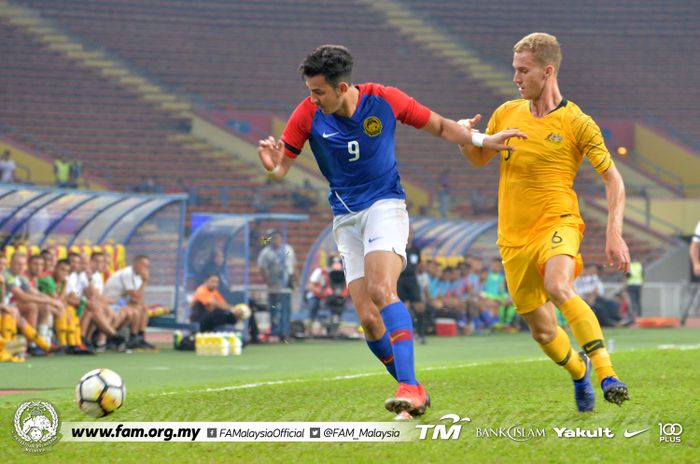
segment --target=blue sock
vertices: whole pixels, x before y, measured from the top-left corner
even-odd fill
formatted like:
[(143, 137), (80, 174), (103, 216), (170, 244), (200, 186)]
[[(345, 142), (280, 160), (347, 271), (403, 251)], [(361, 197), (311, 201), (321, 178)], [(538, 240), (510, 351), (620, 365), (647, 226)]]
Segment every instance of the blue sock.
[(366, 340), (367, 344), (372, 352), (385, 366), (388, 372), (396, 379), (397, 379), (393, 350), (391, 345), (388, 330), (379, 340)]
[(407, 309), (401, 301), (390, 304), (381, 310), (381, 315), (386, 327), (393, 350), (395, 367), (397, 376), (397, 380), (401, 383), (405, 383), (413, 385), (418, 385), (415, 375), (414, 364), (413, 339), (413, 330), (412, 319)]

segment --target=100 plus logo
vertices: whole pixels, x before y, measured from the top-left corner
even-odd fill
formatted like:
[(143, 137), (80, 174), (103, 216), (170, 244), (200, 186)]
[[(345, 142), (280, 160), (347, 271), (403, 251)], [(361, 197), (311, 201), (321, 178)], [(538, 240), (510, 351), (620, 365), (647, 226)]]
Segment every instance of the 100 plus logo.
[(666, 443), (681, 443), (681, 436), (684, 430), (682, 425), (678, 423), (658, 423), (659, 429), (659, 442)]

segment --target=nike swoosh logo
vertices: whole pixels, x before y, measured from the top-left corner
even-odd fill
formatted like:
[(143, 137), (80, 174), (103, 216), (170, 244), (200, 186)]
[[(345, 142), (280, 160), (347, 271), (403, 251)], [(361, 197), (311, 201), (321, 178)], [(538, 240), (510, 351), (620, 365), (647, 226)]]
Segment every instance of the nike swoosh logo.
[(404, 335), (405, 331), (401, 331), (397, 333), (393, 336), (390, 336), (390, 342), (392, 342), (392, 344), (395, 340), (403, 335)]
[(649, 430), (649, 428), (645, 429), (633, 432), (628, 432), (626, 429), (623, 435), (626, 438), (630, 438), (640, 434)]
[(550, 248), (553, 249), (555, 249), (560, 247), (564, 245), (554, 245)]
[(322, 134), (323, 139), (324, 138), (328, 138), (333, 136), (339, 134), (339, 132), (333, 132), (335, 133), (326, 134), (324, 131)]
[(380, 237), (377, 237), (371, 238), (367, 241), (370, 243), (371, 243), (377, 240), (382, 238), (381, 235)]

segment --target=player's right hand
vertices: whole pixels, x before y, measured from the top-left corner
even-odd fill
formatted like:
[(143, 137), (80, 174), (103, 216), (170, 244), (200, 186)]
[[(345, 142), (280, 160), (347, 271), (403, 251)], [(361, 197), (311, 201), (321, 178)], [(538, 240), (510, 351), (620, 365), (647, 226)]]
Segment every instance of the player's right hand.
[(463, 127), (468, 130), (471, 130), (475, 128), (480, 121), (482, 117), (481, 114), (478, 114), (473, 117), (468, 119), (460, 119), (460, 120), (456, 122)]
[(284, 145), (281, 140), (277, 141), (271, 136), (266, 139), (259, 140), (258, 151), (259, 156), (264, 168), (268, 171), (273, 171), (281, 162), (283, 154)]
[(506, 144), (512, 138), (518, 138), (524, 140), (528, 138), (526, 134), (517, 129), (506, 129), (495, 134), (487, 136), (484, 140), (482, 147), (495, 150), (507, 150), (512, 152), (516, 150), (513, 146)]

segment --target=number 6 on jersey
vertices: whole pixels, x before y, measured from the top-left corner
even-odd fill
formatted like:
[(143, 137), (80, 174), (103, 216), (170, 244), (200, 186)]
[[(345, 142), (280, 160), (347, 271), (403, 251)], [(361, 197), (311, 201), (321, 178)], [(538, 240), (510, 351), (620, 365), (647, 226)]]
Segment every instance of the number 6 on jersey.
[(352, 162), (358, 160), (360, 156), (360, 149), (358, 141), (353, 140), (348, 142), (348, 150), (349, 154), (353, 155), (348, 161)]

